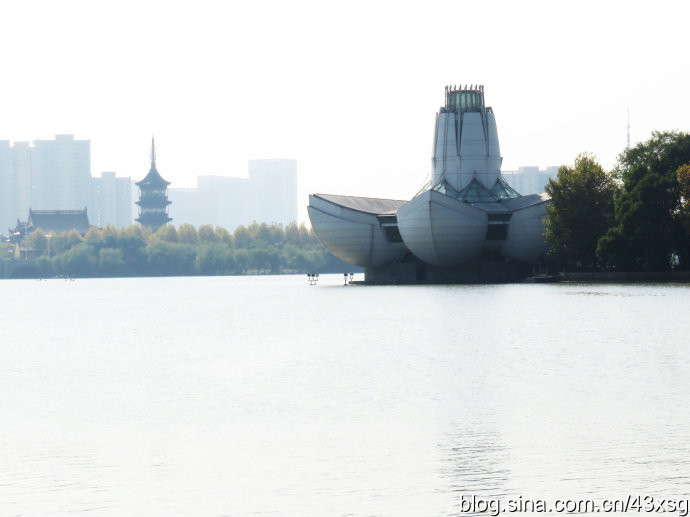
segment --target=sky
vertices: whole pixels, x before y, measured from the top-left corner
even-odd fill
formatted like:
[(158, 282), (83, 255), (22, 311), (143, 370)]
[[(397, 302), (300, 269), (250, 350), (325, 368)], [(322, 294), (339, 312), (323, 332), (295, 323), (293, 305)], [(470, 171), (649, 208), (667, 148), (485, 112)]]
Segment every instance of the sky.
[(24, 142), (66, 133), (91, 141), (92, 175), (108, 170), (138, 180), (148, 172), (151, 135), (156, 135), (158, 171), (176, 187), (194, 187), (198, 175), (246, 176), (249, 159), (290, 158), (298, 161), (300, 219), (305, 220), (309, 192), (410, 199), (428, 178), (435, 115), (444, 100), (444, 85), (484, 84), (486, 102), (496, 114), (504, 171), (534, 164), (542, 167), (572, 163), (578, 153), (593, 152), (607, 169), (625, 147), (628, 109), (632, 144), (648, 139), (654, 130), (690, 130), (690, 64), (687, 34), (690, 3), (683, 1), (550, 1), (350, 2), (262, 1), (49, 1), (15, 0), (4, 4), (0, 44), (4, 50), (0, 139)]

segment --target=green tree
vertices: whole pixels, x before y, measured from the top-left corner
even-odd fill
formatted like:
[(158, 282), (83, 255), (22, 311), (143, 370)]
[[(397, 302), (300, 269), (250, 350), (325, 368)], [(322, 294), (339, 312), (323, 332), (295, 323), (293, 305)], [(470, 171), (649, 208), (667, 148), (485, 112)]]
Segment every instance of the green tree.
[(179, 242), (178, 233), (174, 226), (170, 224), (168, 224), (161, 227), (155, 232), (154, 236), (154, 240), (170, 243), (175, 243)]
[(286, 243), (294, 245), (298, 245), (299, 241), (299, 230), (298, 226), (296, 222), (292, 222), (286, 226), (284, 230), (284, 236)]
[(46, 252), (48, 248), (48, 238), (45, 233), (41, 228), (38, 228), (28, 236), (25, 241), (24, 244), (26, 248), (37, 251), (38, 256)]
[(617, 189), (615, 181), (612, 176), (606, 173), (595, 157), (589, 154), (581, 154), (576, 157), (574, 166), (561, 166), (556, 178), (550, 180), (545, 190), (551, 196), (551, 203), (547, 205), (547, 217), (544, 236), (550, 242), (552, 251), (568, 259), (585, 264), (591, 264), (596, 261), (596, 249), (598, 240), (604, 235), (613, 222), (614, 208), (614, 195)]
[(91, 243), (96, 243), (102, 241), (104, 236), (102, 230), (92, 225), (87, 232), (84, 237), (84, 241)]
[(249, 269), (253, 269), (261, 273), (268, 273), (266, 272), (277, 273), (280, 269), (280, 259), (278, 250), (274, 247), (262, 247), (249, 250)]
[(194, 273), (194, 263), (196, 255), (196, 251), (194, 247), (189, 245), (160, 241), (146, 246), (146, 251), (149, 273), (156, 275), (188, 275)]
[(13, 260), (15, 251), (15, 244), (9, 242), (0, 243), (0, 261), (9, 261)]
[(252, 243), (252, 237), (247, 228), (240, 224), (235, 230), (233, 234), (232, 244), (235, 249), (250, 248)]
[(62, 272), (71, 276), (89, 276), (93, 274), (98, 264), (98, 257), (93, 247), (86, 243), (80, 243), (70, 249), (64, 253), (60, 255), (60, 263)]
[(262, 247), (267, 245), (271, 243), (271, 233), (269, 228), (267, 224), (265, 223), (258, 224), (257, 222), (252, 222), (247, 229), (252, 239), (254, 247)]
[(103, 239), (108, 237), (111, 236), (115, 237), (119, 235), (119, 232), (115, 226), (111, 224), (107, 224), (102, 230)]
[(38, 272), (40, 276), (45, 277), (52, 277), (55, 273), (55, 272), (52, 260), (46, 256), (41, 256), (36, 259), (36, 267)]
[(73, 229), (74, 230), (53, 235), (50, 239), (50, 247), (51, 255), (61, 254), (70, 249), (77, 244), (83, 241), (82, 237), (77, 230)]
[(242, 274), (246, 273), (250, 266), (250, 262), (249, 251), (245, 248), (241, 248), (236, 250), (234, 254), (235, 265), (235, 269), (238, 273)]
[(198, 238), (200, 242), (205, 243), (214, 243), (218, 241), (218, 237), (215, 232), (212, 225), (201, 225), (198, 230)]
[(140, 239), (146, 243), (152, 235), (151, 229), (149, 227), (140, 225), (139, 224), (135, 224), (121, 229), (119, 233), (120, 236), (133, 237)]
[(213, 244), (202, 248), (198, 251), (195, 261), (195, 271), (199, 274), (208, 274), (212, 275), (227, 274), (234, 272), (235, 264), (233, 253), (227, 246), (220, 244)]
[[(231, 246), (233, 238), (225, 229), (203, 225), (196, 234), (201, 237), (196, 244), (185, 244), (178, 242), (179, 236), (174, 227), (169, 226), (152, 235), (149, 229), (141, 226), (131, 226), (118, 231), (111, 226), (107, 231), (91, 228), (83, 240), (76, 232), (55, 235), (50, 242), (41, 230), (28, 238), (27, 243), (35, 243), (46, 250), (52, 245), (53, 258), (43, 255), (35, 260), (40, 275), (65, 274), (76, 276), (142, 275), (241, 274), (249, 272), (267, 273), (321, 271), (342, 271), (351, 268), (325, 250), (313, 233), (303, 225), (291, 225), (287, 230), (278, 225), (260, 225), (255, 223), (250, 227), (256, 238), (252, 236), (247, 228), (242, 227), (236, 232), (237, 244), (244, 245), (237, 249)], [(13, 245), (0, 245), (0, 252), (6, 248), (8, 259), (12, 255)]]
[(690, 133), (675, 132), (655, 132), (649, 140), (623, 152), (619, 158), (619, 164), (616, 172), (623, 182), (623, 188), (615, 203), (615, 224), (599, 242), (597, 248), (597, 256), (603, 262), (614, 264), (622, 270), (663, 270), (671, 268), (671, 256), (679, 256), (681, 266), (688, 267), (688, 235), (682, 224), (682, 198), (678, 175), (678, 170), (690, 161)]
[(100, 272), (107, 275), (114, 275), (121, 274), (125, 268), (125, 262), (123, 253), (121, 249), (109, 248), (102, 248), (99, 252), (99, 258), (98, 267)]
[(143, 237), (127, 234), (123, 232), (116, 240), (115, 247), (122, 252), (122, 257), (124, 262), (123, 273), (138, 275), (143, 273), (147, 261), (147, 257), (145, 252), (146, 242)]
[(221, 227), (216, 227), (215, 232), (216, 240), (223, 243), (227, 245), (232, 245), (232, 236), (225, 228)]
[(183, 244), (188, 244), (193, 245), (197, 244), (199, 240), (196, 228), (192, 225), (187, 223), (183, 223), (179, 228), (177, 232), (178, 236), (178, 241)]
[[(690, 162), (678, 168), (677, 173), (677, 177), (681, 199), (681, 207), (678, 216), (682, 230), (686, 236), (690, 236)], [(686, 254), (688, 252), (687, 248), (690, 243), (687, 243), (684, 250)], [(686, 255), (686, 262), (688, 258)]]

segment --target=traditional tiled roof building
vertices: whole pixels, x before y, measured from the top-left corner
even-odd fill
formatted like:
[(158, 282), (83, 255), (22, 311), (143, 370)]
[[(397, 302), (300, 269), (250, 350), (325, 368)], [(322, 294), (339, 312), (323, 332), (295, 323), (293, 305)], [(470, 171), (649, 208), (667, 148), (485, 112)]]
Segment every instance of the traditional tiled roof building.
[(47, 235), (54, 235), (60, 233), (68, 232), (75, 230), (83, 236), (88, 232), (90, 225), (86, 207), (82, 210), (38, 210), (30, 209), (27, 221), (23, 221), (17, 220), (17, 226), (13, 229), (8, 229), (10, 241), (16, 243), (20, 242), (27, 236), (39, 228)]
[(39, 228), (49, 235), (77, 230), (81, 235), (85, 235), (88, 231), (90, 227), (86, 207), (82, 210), (36, 210), (30, 209), (26, 227), (29, 232), (33, 231)]

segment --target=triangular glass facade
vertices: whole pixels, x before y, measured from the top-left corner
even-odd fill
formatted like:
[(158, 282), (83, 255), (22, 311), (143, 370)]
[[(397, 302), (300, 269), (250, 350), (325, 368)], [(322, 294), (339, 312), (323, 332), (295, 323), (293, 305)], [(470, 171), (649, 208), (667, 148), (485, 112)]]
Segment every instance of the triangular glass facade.
[(491, 191), (497, 198), (502, 199), (508, 199), (515, 198), (520, 196), (520, 194), (508, 184), (502, 176), (499, 176)]
[(463, 190), (459, 199), (468, 203), (487, 202), (494, 202), (498, 199), (483, 185), (476, 179), (473, 179)]
[(505, 180), (499, 176), (499, 177), (491, 190), (487, 189), (484, 185), (475, 178), (460, 192), (443, 179), (430, 189), (443, 194), (449, 197), (470, 203), (475, 203), (496, 202), (505, 199), (509, 199), (519, 197), (519, 193), (509, 186)]

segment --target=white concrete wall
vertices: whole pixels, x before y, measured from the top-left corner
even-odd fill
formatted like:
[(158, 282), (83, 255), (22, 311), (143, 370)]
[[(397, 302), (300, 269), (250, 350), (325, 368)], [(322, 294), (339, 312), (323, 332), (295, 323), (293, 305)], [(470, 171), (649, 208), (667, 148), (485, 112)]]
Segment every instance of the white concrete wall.
[(544, 219), (546, 215), (546, 201), (541, 201), (524, 208), (514, 211), (508, 227), (508, 235), (500, 251), (506, 257), (519, 260), (529, 264), (537, 264), (550, 249), (543, 236), (544, 228)]
[(319, 239), (329, 251), (346, 262), (364, 267), (375, 267), (402, 258), (408, 250), (403, 243), (394, 243), (387, 240), (375, 214), (361, 212), (340, 206), (310, 194), (308, 212), (312, 226)]
[[(463, 112), (457, 113), (447, 112), (437, 114), (432, 161), (432, 180), (434, 184), (444, 177), (456, 190), (461, 190), (470, 183), (475, 175), (489, 190), (493, 187), (499, 174), (502, 161), (495, 119), (493, 112)], [(456, 133), (456, 125), (459, 129), (459, 134)]]
[(483, 245), (487, 230), (488, 218), (486, 212), (466, 203), (453, 199), (434, 191), (426, 191), (401, 207), (397, 212), (398, 228), (405, 244), (415, 256), (427, 263), (439, 266), (450, 266), (460, 264), (470, 259), (478, 253)]

